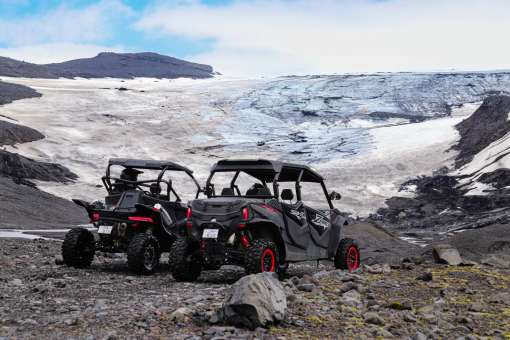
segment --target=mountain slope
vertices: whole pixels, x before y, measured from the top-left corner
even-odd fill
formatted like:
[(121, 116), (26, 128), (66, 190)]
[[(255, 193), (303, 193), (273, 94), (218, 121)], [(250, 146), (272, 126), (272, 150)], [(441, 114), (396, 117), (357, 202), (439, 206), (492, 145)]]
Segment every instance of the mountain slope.
[(38, 78), (57, 78), (61, 77), (68, 78), (80, 77), (87, 78), (105, 78), (105, 77), (130, 79), (136, 77), (166, 78), (171, 79), (183, 77), (196, 79), (203, 78), (209, 78), (214, 75), (213, 68), (208, 65), (194, 63), (155, 53), (101, 53), (92, 58), (77, 59), (64, 62), (41, 65), (23, 62), (8, 58), (0, 57), (0, 76)]
[(26, 62), (4, 57), (0, 57), (0, 76), (13, 77), (40, 78), (58, 78), (58, 76), (52, 73), (44, 66)]
[(476, 112), (468, 118), (463, 121), (456, 126), (461, 136), (460, 140), (455, 149), (460, 150), (456, 160), (457, 167), (464, 165), (470, 162), (474, 156), (487, 147), (493, 142), (505, 136), (510, 130), (510, 123), (509, 119), (510, 107), (510, 96), (492, 96), (487, 98)]
[(80, 59), (54, 64), (45, 65), (49, 71), (62, 77), (70, 78), (74, 77), (95, 78), (102, 78), (106, 77), (119, 78), (149, 77), (156, 78), (177, 78), (181, 77), (198, 78), (208, 78), (212, 76), (213, 70), (211, 66), (193, 63), (171, 57), (161, 55), (154, 53), (126, 53), (122, 54), (112, 53), (100, 53), (96, 57), (85, 59)]

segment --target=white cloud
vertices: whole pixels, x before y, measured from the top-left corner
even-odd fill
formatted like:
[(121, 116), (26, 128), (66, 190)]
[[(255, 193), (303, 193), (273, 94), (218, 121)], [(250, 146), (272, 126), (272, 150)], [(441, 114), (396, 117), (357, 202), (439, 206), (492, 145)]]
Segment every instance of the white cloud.
[(123, 48), (119, 46), (115, 47), (89, 44), (61, 43), (50, 43), (46, 44), (42, 44), (4, 48), (0, 48), (0, 56), (9, 57), (15, 59), (33, 63), (42, 64), (67, 61), (73, 59), (93, 57), (94, 56), (101, 52), (124, 52)]
[(126, 17), (132, 15), (132, 10), (119, 0), (103, 0), (88, 6), (80, 8), (72, 8), (64, 4), (45, 13), (31, 16), (13, 19), (0, 19), (0, 43), (10, 46), (25, 46), (34, 44), (59, 43), (86, 43), (95, 42), (107, 39), (111, 35), (115, 23), (122, 21)]
[(213, 49), (200, 55), (190, 56), (194, 60), (211, 64), (219, 71), (229, 74), (273, 74), (354, 72), (455, 69), (490, 69), (510, 67), (510, 44), (506, 44), (510, 30), (510, 21), (506, 18), (510, 10), (510, 1), (506, 0), (391, 0), (387, 1), (333, 0), (312, 1), (308, 0), (258, 0), (254, 1), (238, 0), (228, 5), (209, 7), (192, 0), (170, 5), (162, 3), (145, 12), (135, 27), (151, 35), (181, 36), (190, 39), (214, 39)]

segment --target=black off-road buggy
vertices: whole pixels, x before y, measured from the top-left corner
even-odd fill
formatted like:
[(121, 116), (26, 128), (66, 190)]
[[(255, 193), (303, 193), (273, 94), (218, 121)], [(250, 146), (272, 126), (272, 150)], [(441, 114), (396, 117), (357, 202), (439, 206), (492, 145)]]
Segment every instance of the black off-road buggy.
[[(173, 244), (170, 251), (170, 265), (173, 276), (178, 281), (194, 281), (200, 274), (202, 269), (217, 269), (225, 264), (239, 265), (244, 267), (247, 273), (276, 272), (283, 274), (289, 263), (303, 261), (333, 260), (336, 268), (354, 270), (360, 266), (360, 252), (356, 242), (348, 238), (341, 239), (341, 228), (349, 222), (338, 210), (333, 207), (332, 200), (340, 199), (340, 195), (335, 192), (328, 193), (323, 178), (308, 166), (258, 159), (256, 160), (221, 160), (212, 169), (205, 188), (208, 198), (191, 201), (187, 212), (186, 229), (186, 238), (179, 237)], [(323, 192), (326, 210), (317, 210), (304, 204), (302, 200), (302, 187), (305, 183), (314, 184)], [(213, 179), (219, 175), (229, 178), (228, 185), (217, 194)], [(254, 184), (245, 192), (241, 192), (237, 183), (240, 176), (247, 177)], [(291, 187), (280, 191), (280, 185), (286, 185)], [(294, 201), (293, 187), (297, 195)]]
[[(194, 177), (190, 169), (172, 162), (164, 161), (125, 159), (111, 159), (102, 181), (108, 193), (103, 204), (99, 203), (90, 204), (81, 200), (72, 200), (78, 205), (84, 207), (87, 211), (90, 221), (97, 230), (96, 234), (85, 228), (74, 228), (67, 233), (62, 247), (62, 253), (65, 264), (78, 268), (88, 267), (93, 260), (96, 249), (103, 252), (118, 253), (127, 253), (128, 265), (133, 272), (140, 274), (151, 274), (158, 268), (161, 253), (169, 251), (172, 244), (176, 238), (175, 233), (180, 227), (185, 225), (187, 205), (183, 204), (173, 185), (169, 172), (183, 172), (197, 188), (196, 199), (200, 192), (200, 186)], [(137, 176), (145, 171), (156, 173), (153, 179), (139, 180)], [(110, 169), (114, 166), (123, 169), (119, 177), (112, 177)]]

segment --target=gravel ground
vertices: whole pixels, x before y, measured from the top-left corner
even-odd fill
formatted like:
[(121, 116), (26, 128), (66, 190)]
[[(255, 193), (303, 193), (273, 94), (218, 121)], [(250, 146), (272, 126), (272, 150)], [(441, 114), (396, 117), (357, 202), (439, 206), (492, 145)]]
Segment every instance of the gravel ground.
[(129, 274), (124, 257), (98, 255), (90, 269), (78, 270), (55, 264), (55, 256), (60, 253), (60, 242), (49, 240), (0, 239), (0, 336), (10, 339), (71, 338), (82, 339), (151, 338), (211, 338), (216, 337), (257, 338), (408, 338), (414, 336), (451, 339), (460, 336), (487, 337), (502, 339), (510, 337), (510, 270), (479, 265), (466, 267), (449, 267), (423, 263), (421, 257), (398, 265), (374, 265), (357, 274), (335, 271), (326, 265), (314, 266), (304, 264), (291, 267), (289, 277), (284, 281), (289, 303), (288, 315), (284, 322), (268, 329), (245, 330), (214, 323), (214, 311), (220, 307), (231, 284), (244, 274), (240, 269), (229, 267), (216, 272), (205, 272), (196, 283), (176, 283), (164, 265), (156, 275), (149, 277), (136, 277)]

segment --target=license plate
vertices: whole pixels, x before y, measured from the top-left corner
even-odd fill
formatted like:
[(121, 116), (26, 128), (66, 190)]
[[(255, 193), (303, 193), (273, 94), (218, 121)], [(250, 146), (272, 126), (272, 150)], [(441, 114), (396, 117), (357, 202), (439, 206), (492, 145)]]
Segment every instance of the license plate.
[(98, 230), (98, 233), (101, 234), (111, 234), (113, 226), (100, 226)]
[(203, 238), (212, 239), (217, 239), (219, 231), (219, 229), (204, 229), (203, 232)]

